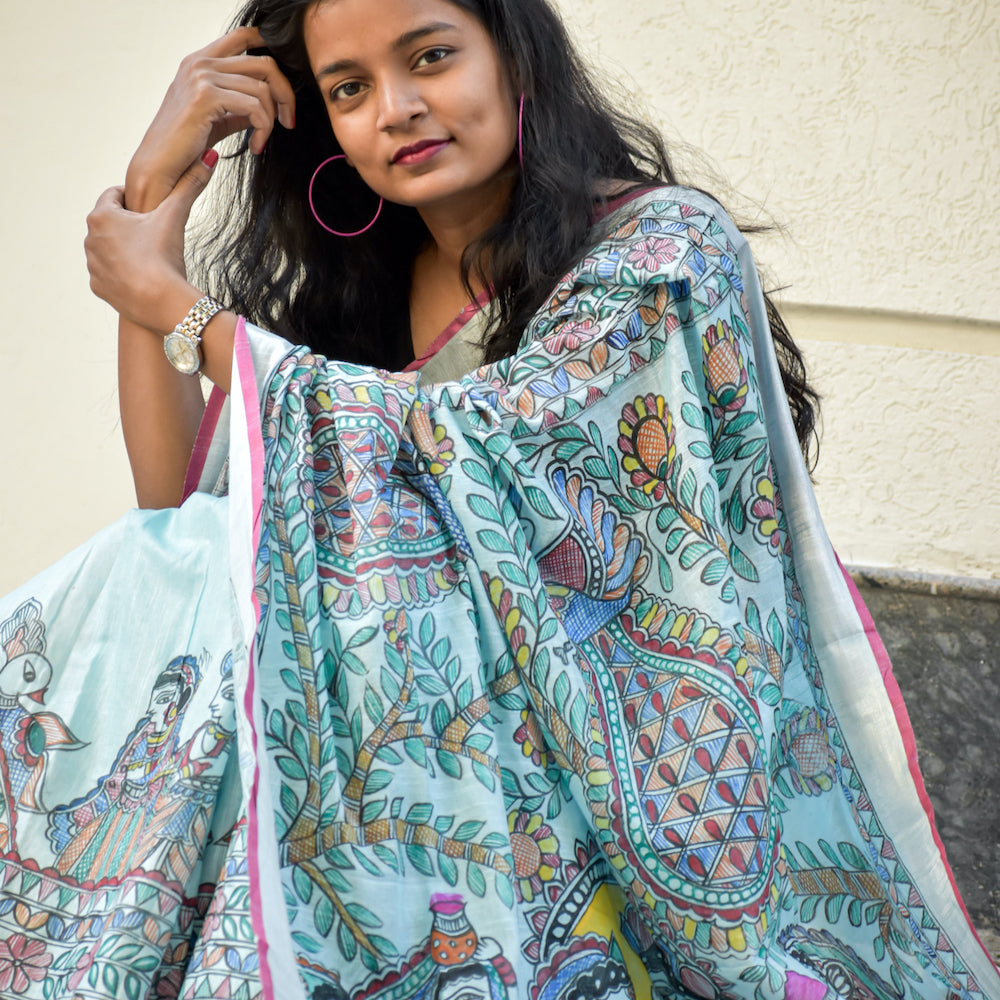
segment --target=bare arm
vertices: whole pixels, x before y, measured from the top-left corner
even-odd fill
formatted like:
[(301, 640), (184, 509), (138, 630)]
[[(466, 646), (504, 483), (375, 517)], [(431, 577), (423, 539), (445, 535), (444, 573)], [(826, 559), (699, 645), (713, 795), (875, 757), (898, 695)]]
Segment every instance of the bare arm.
[[(271, 58), (244, 54), (262, 43), (257, 29), (244, 28), (234, 31), (184, 60), (128, 169), (125, 188), (113, 197), (103, 196), (89, 221), (88, 254), (93, 289), (119, 312), (119, 399), (123, 431), (140, 507), (167, 507), (180, 503), (185, 473), (204, 407), (198, 379), (181, 374), (170, 365), (163, 352), (163, 336), (180, 321), (201, 293), (185, 281), (183, 263), (183, 225), (191, 204), (206, 182), (212, 167), (198, 160), (208, 147), (236, 131), (251, 129), (250, 150), (260, 153), (277, 119), (290, 128), (294, 122), (294, 94)], [(235, 317), (221, 313), (204, 330), (204, 373), (228, 392), (229, 368)], [(149, 262), (145, 292), (128, 276), (118, 281), (109, 270), (136, 270), (135, 254), (166, 255), (175, 273), (172, 277)], [(181, 201), (160, 220), (160, 227), (132, 225), (131, 213), (153, 213), (178, 186), (183, 187)], [(125, 254), (114, 239), (129, 241)], [(180, 234), (162, 231), (180, 225)]]

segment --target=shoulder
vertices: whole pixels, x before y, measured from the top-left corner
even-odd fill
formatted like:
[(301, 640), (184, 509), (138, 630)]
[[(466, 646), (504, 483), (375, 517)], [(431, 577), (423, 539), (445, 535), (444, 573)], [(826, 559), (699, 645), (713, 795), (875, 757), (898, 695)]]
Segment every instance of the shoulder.
[(684, 281), (699, 281), (713, 262), (729, 273), (738, 270), (737, 258), (745, 245), (745, 239), (721, 205), (710, 196), (694, 189), (680, 186), (664, 186), (646, 190), (609, 202), (610, 211), (596, 222), (591, 231), (594, 243), (575, 268), (573, 277), (576, 284), (596, 283), (632, 286)]

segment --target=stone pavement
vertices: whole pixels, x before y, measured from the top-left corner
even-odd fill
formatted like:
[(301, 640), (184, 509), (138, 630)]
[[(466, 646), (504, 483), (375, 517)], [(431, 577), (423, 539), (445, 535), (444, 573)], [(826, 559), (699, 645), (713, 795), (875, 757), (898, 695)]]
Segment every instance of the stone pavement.
[(941, 596), (858, 583), (888, 652), (914, 728), (920, 766), (936, 815), (938, 829), (970, 915), (989, 951), (1000, 957), (1000, 601), (952, 595)]

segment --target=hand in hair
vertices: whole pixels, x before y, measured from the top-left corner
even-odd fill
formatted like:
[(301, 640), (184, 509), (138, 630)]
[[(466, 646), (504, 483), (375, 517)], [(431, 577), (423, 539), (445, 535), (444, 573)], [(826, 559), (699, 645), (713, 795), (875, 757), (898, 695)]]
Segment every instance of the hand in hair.
[(130, 163), (126, 176), (125, 203), (131, 211), (150, 211), (172, 191), (183, 173), (210, 147), (231, 134), (251, 128), (250, 150), (258, 154), (264, 147), (277, 119), (286, 129), (294, 126), (295, 100), (292, 87), (271, 56), (248, 54), (263, 44), (258, 29), (245, 27), (236, 29), (183, 59), (158, 111)]

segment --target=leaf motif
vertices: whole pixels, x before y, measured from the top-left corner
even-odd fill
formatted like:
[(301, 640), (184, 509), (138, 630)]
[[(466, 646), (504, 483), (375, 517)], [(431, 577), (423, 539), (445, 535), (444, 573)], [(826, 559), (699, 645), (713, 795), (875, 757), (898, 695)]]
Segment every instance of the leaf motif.
[(433, 811), (433, 807), (431, 803), (417, 803), (410, 807), (406, 815), (405, 819), (408, 824), (421, 825), (425, 825), (431, 817)]
[(687, 570), (693, 567), (697, 561), (710, 552), (714, 551), (714, 547), (707, 543), (702, 541), (696, 541), (688, 544), (681, 551), (679, 558), (681, 567)]
[(352, 635), (345, 648), (346, 649), (354, 649), (367, 643), (377, 634), (377, 628), (373, 626), (367, 626), (360, 629)]
[(816, 857), (807, 845), (801, 841), (796, 841), (796, 850), (809, 866), (813, 868), (818, 868), (822, 867)]
[(365, 804), (362, 810), (361, 817), (362, 824), (366, 824), (376, 820), (386, 807), (387, 800), (383, 797), (382, 799), (370, 801)]
[(565, 705), (570, 689), (570, 683), (566, 673), (560, 673), (555, 682), (553, 691), (556, 708), (561, 715), (565, 714)]
[[(348, 961), (353, 960), (357, 952), (357, 942), (347, 924), (341, 921), (338, 927), (337, 935), (338, 945), (341, 952)], [(332, 905), (331, 908), (330, 926), (327, 925), (325, 913), (322, 926), (318, 906), (315, 916), (316, 928), (327, 937), (332, 923)], [(323, 925), (327, 927), (326, 932), (322, 930)], [(324, 900), (329, 907), (329, 901)], [(362, 954), (369, 954), (365, 950)]]
[(496, 784), (493, 772), (481, 762), (474, 759), (471, 763), (473, 772), (478, 781), (488, 790), (491, 792), (495, 791)]
[(689, 469), (682, 476), (679, 494), (681, 505), (689, 510), (693, 509), (696, 491), (696, 477), (693, 471)]
[(720, 556), (711, 560), (706, 564), (701, 573), (701, 579), (704, 583), (712, 585), (717, 583), (723, 579), (729, 572), (729, 564), (725, 557)]
[(398, 699), (401, 692), (401, 688), (395, 677), (386, 666), (383, 665), (380, 671), (380, 682), (382, 690), (386, 697), (393, 703)]
[(470, 889), (476, 896), (482, 897), (485, 896), (486, 888), (485, 878), (478, 866), (470, 861), (468, 867), (467, 882)]
[(392, 773), (383, 769), (377, 769), (370, 771), (364, 787), (366, 794), (373, 794), (386, 788), (392, 781)]
[(382, 872), (374, 862), (361, 850), (355, 845), (351, 845), (353, 854), (358, 864), (373, 876), (378, 877), (382, 877)]
[(438, 677), (432, 674), (417, 674), (414, 679), (416, 686), (422, 691), (427, 694), (435, 696), (443, 695), (448, 693), (448, 689), (444, 682)]
[(436, 750), (436, 758), (442, 769), (451, 777), (457, 779), (461, 777), (462, 771), (461, 761), (455, 754), (450, 751), (443, 749)]
[(672, 553), (677, 549), (688, 533), (687, 526), (680, 526), (673, 529), (668, 533), (664, 543), (664, 547), (668, 553)]
[(432, 727), (436, 735), (441, 735), (450, 723), (452, 718), (452, 714), (446, 702), (443, 699), (435, 704), (432, 714)]
[(584, 469), (591, 478), (606, 480), (611, 478), (608, 468), (603, 459), (603, 458), (595, 456), (587, 456), (583, 462)]
[(824, 911), (827, 919), (831, 924), (836, 923), (839, 918), (845, 902), (845, 896), (841, 894), (826, 897), (824, 907)]
[(458, 871), (457, 866), (453, 859), (446, 854), (440, 853), (437, 856), (439, 868), (442, 876), (449, 885), (456, 886), (458, 879)]
[(308, 904), (311, 900), (314, 884), (311, 878), (297, 865), (292, 869), (292, 881), (296, 894), (303, 903)]
[(838, 843), (838, 847), (842, 856), (847, 863), (861, 870), (867, 870), (871, 868), (869, 860), (857, 846), (850, 842), (843, 841)]
[[(757, 582), (759, 579), (759, 575), (754, 565), (738, 546), (732, 544), (729, 550), (729, 559), (735, 573), (744, 579), (751, 582)], [(759, 627), (759, 616), (758, 618), (758, 629)], [(737, 504), (737, 509), (741, 509)]]
[(377, 726), (382, 720), (384, 713), (381, 699), (375, 689), (369, 684), (365, 687), (364, 700), (364, 705), (366, 714), (374, 726)]
[(460, 466), (464, 474), (469, 478), (492, 491), (495, 487), (492, 478), (487, 470), (481, 463), (469, 458), (463, 458), (460, 462)]
[(408, 737), (404, 742), (404, 749), (406, 753), (414, 763), (421, 767), (426, 767), (426, 748), (423, 740), (416, 737)]
[(453, 835), (454, 839), (461, 841), (467, 841), (473, 838), (484, 825), (483, 821), (469, 820), (462, 823)]
[(673, 587), (673, 580), (671, 567), (667, 559), (661, 554), (658, 555), (658, 573), (660, 582), (664, 592), (669, 593)]
[(422, 845), (414, 843), (406, 845), (405, 851), (408, 859), (413, 866), (420, 872), (425, 875), (430, 876), (434, 875), (434, 869), (427, 849)]
[(275, 762), (281, 772), (287, 777), (293, 780), (302, 780), (306, 778), (306, 773), (299, 761), (292, 757), (285, 755), (276, 755)]
[(525, 487), (523, 491), (525, 499), (530, 505), (539, 515), (548, 519), (553, 519), (558, 517), (556, 510), (552, 505), (547, 494), (542, 490), (537, 487), (529, 485)]
[(494, 877), (495, 887), (497, 896), (504, 904), (508, 909), (512, 909), (514, 905), (514, 893), (512, 883), (506, 876), (499, 872), (496, 872)]
[(696, 406), (691, 402), (683, 402), (681, 409), (681, 414), (682, 418), (687, 425), (692, 428), (701, 431), (705, 431), (705, 418), (700, 407)]
[(499, 523), (500, 519), (495, 503), (480, 495), (476, 494), (470, 494), (465, 497), (469, 507), (476, 516), (483, 520)]
[(495, 530), (489, 529), (483, 529), (476, 532), (476, 535), (481, 545), (490, 552), (497, 553), (510, 553), (514, 551), (509, 539)]

